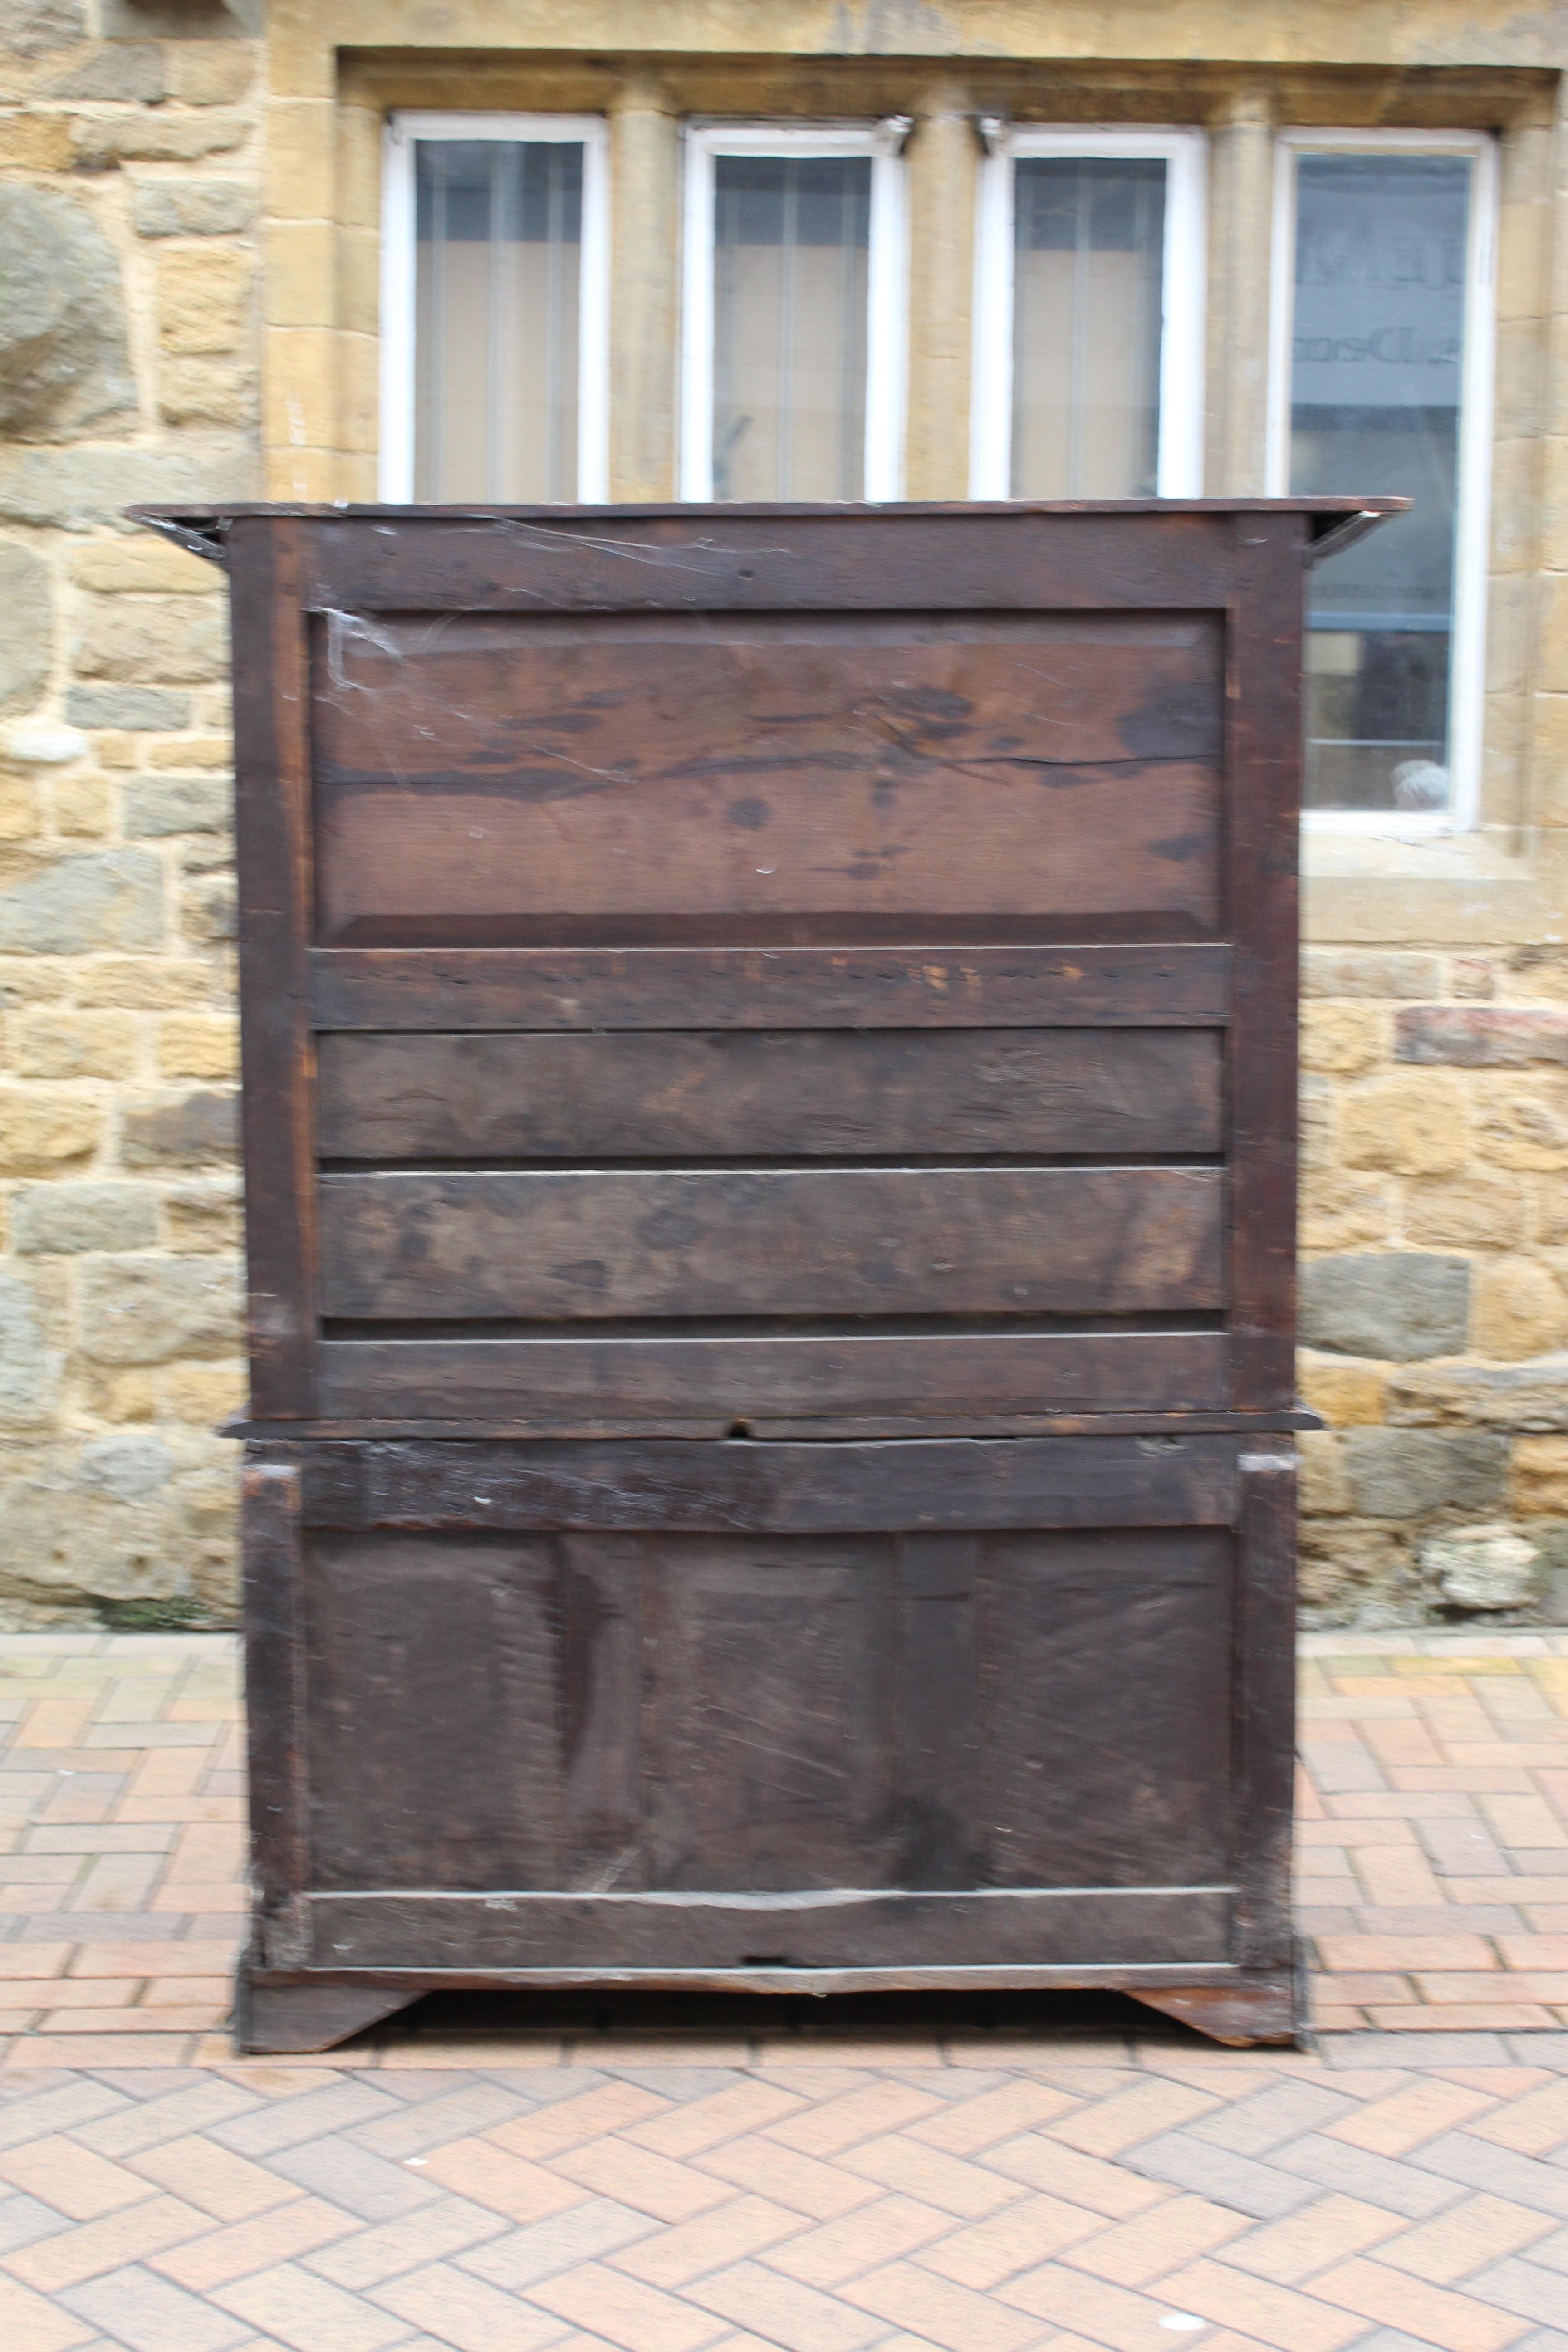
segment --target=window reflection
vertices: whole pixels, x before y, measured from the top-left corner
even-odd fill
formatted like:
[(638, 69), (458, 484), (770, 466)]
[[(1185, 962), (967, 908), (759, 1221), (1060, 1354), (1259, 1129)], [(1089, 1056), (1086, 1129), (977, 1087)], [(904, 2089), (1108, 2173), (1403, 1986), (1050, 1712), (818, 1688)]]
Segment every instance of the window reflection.
[(869, 158), (718, 156), (715, 169), (713, 494), (719, 499), (852, 499), (864, 496), (868, 261), (872, 165)]
[(1402, 494), (1414, 508), (1313, 572), (1309, 593), (1307, 805), (1323, 808), (1437, 810), (1448, 806), (1451, 642), (1471, 166), (1469, 158), (1405, 154), (1303, 154), (1298, 161), (1295, 308), (1290, 420), (1290, 488), (1297, 493)]
[(1154, 496), (1157, 474), (1166, 164), (1161, 160), (1022, 157), (1015, 167), (1013, 496), (1028, 498), (1125, 498)]
[(415, 497), (432, 501), (559, 501), (577, 496), (578, 375), (584, 149), (571, 142), (419, 141), (416, 150), (416, 363)]

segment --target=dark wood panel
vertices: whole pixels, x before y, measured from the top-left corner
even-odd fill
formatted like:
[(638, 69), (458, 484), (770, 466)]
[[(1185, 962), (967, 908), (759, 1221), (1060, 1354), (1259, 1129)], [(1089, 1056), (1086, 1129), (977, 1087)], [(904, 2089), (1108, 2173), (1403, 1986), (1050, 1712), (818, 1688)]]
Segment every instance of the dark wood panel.
[[(975, 1533), (907, 1533), (897, 1545), (901, 1775), (900, 1803), (901, 1843), (898, 1877), (904, 1886), (964, 1888), (982, 1883), (986, 1839), (981, 1817), (978, 1777), (981, 1702), (978, 1648), (982, 1545)], [(1055, 1493), (1037, 1517), (1058, 1520), (1064, 1488), (1073, 1482), (1060, 1455), (1046, 1473)], [(1124, 1465), (1122, 1492), (1149, 1485), (1150, 1455), (1147, 1449)], [(1227, 1484), (1227, 1465), (1217, 1460), (1211, 1465), (1218, 1485)], [(978, 1512), (971, 1517), (971, 1528), (983, 1523)]]
[(1232, 1538), (1221, 1529), (1115, 1529), (1066, 1536), (1023, 1533), (986, 1538), (983, 1580), (981, 1818), (989, 1832), (985, 1875), (993, 1884), (1183, 1885), (1228, 1876), (1233, 1814), (1230, 1710)]
[(1247, 1408), (1289, 1407), (1295, 1391), (1294, 1328), (1296, 1275), (1300, 819), (1302, 750), (1300, 688), (1305, 530), (1304, 518), (1286, 512), (1233, 521), (1237, 550), (1236, 592), (1228, 634), (1226, 894), (1235, 948), (1236, 1029), (1232, 1032), (1228, 1088), (1229, 1150), (1236, 1171), (1230, 1207), (1229, 1248), (1234, 1402)]
[(306, 1733), (303, 1639), (300, 1620), (302, 1572), (301, 1472), (297, 1460), (262, 1461), (253, 1454), (247, 1456), (241, 1491), (242, 1587), (246, 1691), (249, 1727), (250, 1867), (256, 1910), (255, 1937), (258, 1957), (274, 1966), (298, 1963), (307, 1958), (306, 1933), (300, 1907), (308, 1878)]
[(883, 1414), (903, 1420), (938, 1413), (963, 1420), (1045, 1412), (1224, 1408), (1227, 1394), (1229, 1347), (1223, 1332), (991, 1334), (744, 1338), (328, 1340), (320, 1352), (323, 1408), (344, 1418), (494, 1421), (550, 1429), (679, 1421), (721, 1434), (731, 1423), (760, 1416), (826, 1423), (836, 1414)]
[(268, 1416), (301, 1417), (313, 1412), (316, 1255), (313, 1126), (313, 1062), (306, 981), (313, 894), (306, 627), (301, 605), (302, 525), (247, 520), (234, 530), (232, 626), (247, 655), (235, 675), (236, 814), (239, 908), (238, 961), (244, 1083), (240, 1108), (247, 1183), (247, 1333), (251, 1397), (257, 1411)]
[(353, 1893), (317, 1895), (310, 1906), (316, 1955), (328, 1967), (473, 1970), (568, 1969), (581, 1981), (603, 1980), (619, 1969), (641, 1968), (658, 1976), (679, 1969), (742, 1969), (760, 1990), (769, 1982), (756, 1955), (785, 1956), (794, 1968), (917, 1969), (987, 1967), (991, 1983), (1017, 1981), (1015, 1971), (1052, 1966), (1110, 1972), (1119, 1965), (1173, 1968), (1225, 1961), (1228, 1951), (1230, 1895), (1224, 1886), (1177, 1890), (858, 1893), (760, 1895), (743, 1904), (685, 1893), (617, 1895), (516, 1895), (506, 1907), (483, 1895)]
[(918, 610), (933, 604), (1001, 611), (1192, 608), (1222, 603), (1229, 577), (1228, 506), (1208, 513), (1164, 513), (1146, 506), (1117, 512), (1001, 507), (799, 512), (773, 507), (752, 512), (711, 507), (650, 513), (620, 507), (573, 515), (555, 510), (406, 514), (400, 517), (312, 517), (310, 601), (321, 612), (569, 611)]
[(684, 948), (617, 949), (316, 950), (310, 958), (312, 1017), (322, 1030), (558, 1031), (709, 1029), (1188, 1026), (1224, 1022), (1229, 1013), (1228, 948), (1205, 941), (1164, 946), (956, 947), (938, 943), (906, 951), (850, 947), (739, 950)]
[[(647, 1761), (645, 1884), (663, 1889), (756, 1892), (897, 1885), (901, 1765), (897, 1740), (897, 1620), (889, 1538), (846, 1534), (804, 1538), (756, 1535), (704, 1536), (677, 1547), (650, 1545), (643, 1620), (642, 1742)], [(786, 1954), (767, 1939), (747, 1943), (739, 1957), (777, 1960)]]
[(318, 1535), (311, 1539), (309, 1610), (312, 1883), (318, 1887), (594, 1885), (637, 1830), (636, 1570), (626, 1541), (609, 1536), (589, 1547), (550, 1536), (494, 1538)]
[(1239, 1567), (1236, 1708), (1238, 1747), (1237, 1811), (1233, 1874), (1238, 1883), (1236, 1924), (1237, 1958), (1253, 1966), (1289, 1966), (1293, 1949), (1290, 1896), (1296, 1697), (1297, 1454), (1288, 1441), (1258, 1441), (1239, 1452)]
[(967, 774), (977, 811), (1009, 770), (1046, 786), (1087, 766), (1215, 762), (1223, 748), (1223, 633), (1215, 616), (933, 612), (885, 616), (848, 614), (567, 615), (450, 614), (434, 629), (426, 616), (363, 625), (336, 613), (314, 621), (313, 731), (318, 783), (486, 786), (566, 816), (574, 803), (616, 802), (661, 783), (710, 780), (721, 788), (713, 813), (730, 831), (775, 840), (788, 811), (775, 797), (783, 782), (876, 780), (882, 806), (927, 775)]
[(553, 1322), (607, 1317), (843, 1316), (940, 1313), (1122, 1314), (1151, 1310), (1211, 1310), (1222, 1304), (1222, 1175), (1213, 1169), (1049, 1169), (788, 1170), (353, 1174), (321, 1180), (324, 1313), (342, 1319), (504, 1318)]
[(934, 1539), (938, 1531), (1002, 1528), (1231, 1525), (1237, 1511), (1237, 1438), (1209, 1435), (1184, 1439), (1139, 1437), (834, 1444), (666, 1443), (456, 1444), (416, 1441), (294, 1447), (304, 1480), (304, 1515), (310, 1528), (347, 1530), (724, 1530), (812, 1533), (930, 1530), (933, 1548), (905, 1563), (911, 1591), (940, 1596), (973, 1571)]
[(1215, 1031), (963, 1030), (950, 1033), (827, 1031), (524, 1035), (463, 1034), (328, 1035), (320, 1040), (318, 1148), (323, 1159), (363, 1161), (613, 1159), (1013, 1154), (1199, 1154), (1217, 1152), (1221, 1139), (1221, 1038)]

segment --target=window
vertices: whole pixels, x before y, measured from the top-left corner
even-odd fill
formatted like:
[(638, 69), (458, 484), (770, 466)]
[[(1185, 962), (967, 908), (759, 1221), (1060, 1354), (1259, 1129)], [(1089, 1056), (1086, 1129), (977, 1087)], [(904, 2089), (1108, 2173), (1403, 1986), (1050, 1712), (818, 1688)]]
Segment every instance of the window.
[(683, 495), (692, 499), (876, 499), (898, 496), (901, 474), (903, 318), (900, 126), (762, 126), (696, 127), (688, 132), (681, 476)]
[(1270, 487), (1279, 492), (1399, 494), (1412, 499), (1412, 510), (1319, 567), (1309, 579), (1306, 804), (1310, 815), (1363, 829), (1385, 829), (1396, 811), (1400, 830), (1451, 828), (1475, 820), (1480, 747), (1490, 391), (1493, 145), (1484, 136), (1443, 133), (1289, 133), (1280, 142), (1276, 233)]
[(607, 496), (607, 235), (604, 123), (594, 118), (414, 114), (394, 118), (386, 138), (384, 215), (382, 495), (392, 501), (500, 502), (600, 501)]
[(978, 498), (1109, 499), (1198, 495), (1202, 486), (1204, 142), (1195, 132), (1058, 132), (994, 127), (983, 175), (978, 246), (971, 492)]

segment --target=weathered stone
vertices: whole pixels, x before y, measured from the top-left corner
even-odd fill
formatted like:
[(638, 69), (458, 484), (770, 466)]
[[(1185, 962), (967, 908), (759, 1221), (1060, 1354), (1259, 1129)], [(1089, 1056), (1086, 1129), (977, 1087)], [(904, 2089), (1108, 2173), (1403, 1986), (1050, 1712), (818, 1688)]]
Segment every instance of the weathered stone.
[(231, 874), (213, 874), (193, 881), (180, 895), (180, 925), (185, 938), (199, 945), (212, 945), (231, 940), (237, 934), (237, 888)]
[(1401, 1062), (1469, 1066), (1523, 1066), (1542, 1063), (1568, 1064), (1568, 1008), (1538, 1011), (1486, 1005), (1434, 1005), (1403, 1010), (1396, 1015), (1394, 1056)]
[(186, 354), (232, 351), (243, 336), (252, 278), (250, 257), (243, 249), (226, 246), (173, 247), (160, 256), (158, 268), (160, 340), (166, 350)]
[(19, 1255), (74, 1255), (94, 1251), (128, 1251), (154, 1245), (158, 1235), (157, 1197), (149, 1186), (135, 1183), (76, 1181), (26, 1186), (13, 1202), (16, 1246)]
[(1534, 1259), (1512, 1257), (1479, 1265), (1476, 1271), (1476, 1292), (1471, 1324), (1473, 1344), (1485, 1355), (1505, 1361), (1542, 1356), (1568, 1343), (1568, 1295), (1549, 1268)]
[(244, 1364), (237, 1361), (230, 1364), (182, 1364), (170, 1367), (163, 1381), (164, 1411), (173, 1418), (211, 1427), (244, 1409), (247, 1400), (247, 1375)]
[(1339, 1518), (1303, 1525), (1300, 1540), (1300, 1593), (1303, 1623), (1310, 1625), (1342, 1625), (1358, 1622), (1390, 1624), (1423, 1622), (1426, 1617), (1408, 1541), (1398, 1530), (1382, 1525)]
[(34, 1296), (28, 1284), (7, 1273), (0, 1272), (0, 1426), (19, 1430), (48, 1424), (55, 1412), (64, 1361), (63, 1353), (50, 1347), (40, 1323)]
[[(197, 42), (186, 38), (179, 40), (166, 52), (172, 94), (185, 102), (199, 105), (231, 104), (245, 96), (257, 79), (257, 52), (244, 42), (227, 37)], [(240, 29), (240, 18), (247, 14), (255, 20), (251, 30), (258, 29), (264, 0), (227, 0), (231, 31)]]
[(74, 551), (70, 566), (72, 579), (80, 586), (105, 594), (133, 593), (216, 595), (224, 577), (218, 568), (168, 541), (141, 530), (134, 537), (93, 542)]
[(1535, 1595), (1541, 1556), (1539, 1548), (1522, 1538), (1505, 1522), (1457, 1527), (1424, 1541), (1418, 1552), (1419, 1566), (1447, 1604), (1471, 1610), (1512, 1610), (1528, 1606)]
[(1502, 1436), (1477, 1431), (1446, 1432), (1359, 1428), (1344, 1433), (1340, 1442), (1356, 1513), (1366, 1517), (1405, 1520), (1438, 1509), (1483, 1507), (1500, 1499), (1509, 1457), (1509, 1444)]
[(180, 1014), (166, 1019), (159, 1025), (158, 1066), (163, 1076), (231, 1080), (238, 1075), (238, 1026), (233, 1019), (206, 1014)]
[(66, 765), (85, 756), (91, 748), (89, 739), (78, 730), (38, 722), (14, 723), (0, 730), (0, 756), (12, 762), (31, 766)]
[(1352, 1507), (1351, 1489), (1345, 1473), (1337, 1433), (1331, 1431), (1304, 1431), (1300, 1433), (1299, 1501), (1301, 1513), (1312, 1517), (1349, 1514)]
[(137, 393), (130, 367), (118, 260), (109, 242), (79, 201), (57, 192), (11, 183), (0, 187), (0, 428), (15, 440), (72, 440), (110, 419), (134, 415)]
[(0, 48), (26, 58), (34, 58), (73, 47), (84, 39), (87, 30), (85, 0), (0, 0)]
[(139, 777), (124, 788), (124, 831), (129, 836), (154, 838), (196, 832), (226, 834), (233, 816), (233, 788), (226, 775), (209, 772), (194, 774), (168, 773)]
[(193, 960), (136, 958), (105, 960), (84, 968), (76, 988), (77, 1002), (83, 1006), (109, 1005), (136, 1010), (170, 1010), (205, 1005), (212, 998), (216, 981), (207, 964)]
[(1386, 1243), (1394, 1230), (1394, 1202), (1393, 1188), (1385, 1177), (1319, 1167), (1305, 1171), (1300, 1189), (1300, 1244), (1312, 1252), (1342, 1252), (1355, 1244)]
[(53, 635), (52, 593), (49, 568), (29, 551), (12, 541), (0, 542), (0, 709), (26, 709), (37, 703), (47, 684), (51, 664)]
[(137, 1050), (137, 1026), (133, 1014), (120, 1011), (77, 1012), (38, 1007), (22, 1015), (16, 1024), (16, 1067), (20, 1076), (52, 1079), (87, 1077), (121, 1078), (133, 1075)]
[(1440, 1248), (1487, 1250), (1527, 1229), (1525, 1188), (1517, 1174), (1473, 1168), (1456, 1177), (1410, 1181), (1404, 1189), (1404, 1237), (1410, 1241)]
[(1387, 1418), (1395, 1426), (1468, 1425), (1523, 1432), (1568, 1430), (1568, 1351), (1503, 1368), (1485, 1365), (1448, 1365), (1396, 1371), (1390, 1379)]
[(100, 0), (100, 28), (104, 39), (158, 37), (171, 40), (233, 43), (237, 36), (258, 38), (264, 25), (264, 0)]
[(1317, 1354), (1303, 1349), (1298, 1353), (1298, 1383), (1302, 1403), (1320, 1413), (1333, 1427), (1380, 1424), (1385, 1417), (1390, 1367), (1384, 1364)]
[(189, 722), (190, 698), (165, 688), (133, 686), (109, 687), (73, 687), (68, 696), (68, 712), (73, 722), (82, 727), (166, 731), (181, 729)]
[(93, 1097), (78, 1095), (58, 1086), (15, 1086), (0, 1084), (0, 1173), (14, 1175), (51, 1173), (92, 1157), (102, 1140), (103, 1114)]
[(1300, 1269), (1300, 1336), (1304, 1345), (1337, 1353), (1399, 1362), (1462, 1351), (1466, 1344), (1470, 1267), (1463, 1258), (1413, 1253), (1335, 1256), (1310, 1261)]
[(252, 184), (233, 179), (180, 184), (161, 182), (138, 187), (132, 197), (131, 218), (133, 228), (143, 237), (229, 235), (244, 232), (253, 225), (259, 208), (259, 190)]
[(14, 876), (0, 866), (0, 950), (36, 954), (74, 954), (100, 950), (150, 948), (160, 945), (163, 935), (163, 868), (155, 854), (131, 848), (18, 862)]
[(1454, 996), (1468, 999), (1489, 999), (1496, 993), (1497, 969), (1489, 958), (1456, 958), (1451, 966), (1449, 984)]
[(1437, 995), (1442, 982), (1438, 959), (1429, 954), (1396, 951), (1308, 949), (1302, 956), (1302, 992), (1309, 997), (1421, 999)]
[[(192, 1590), (190, 1569), (179, 1557), (176, 1515), (167, 1476), (128, 1498), (94, 1481), (90, 1461), (83, 1476), (83, 1459), (91, 1450), (60, 1448), (9, 1483), (0, 1499), (0, 1579), (8, 1595), (115, 1599), (168, 1597)], [(110, 1445), (142, 1444), (147, 1441), (113, 1439)]]
[(1470, 1156), (1468, 1098), (1460, 1082), (1447, 1076), (1403, 1073), (1363, 1085), (1345, 1099), (1340, 1117), (1341, 1149), (1345, 1163), (1351, 1167), (1383, 1169), (1408, 1175), (1443, 1174), (1463, 1167)]
[(248, 446), (238, 435), (183, 435), (179, 446), (163, 449), (84, 447), (69, 449), (32, 448), (0, 454), (0, 517), (25, 523), (79, 530), (118, 523), (127, 504), (202, 504), (253, 495), (254, 459)]
[(121, 1154), (126, 1166), (194, 1165), (234, 1160), (238, 1145), (237, 1097), (233, 1091), (203, 1090), (127, 1103), (123, 1118)]
[(240, 1247), (243, 1238), (243, 1197), (238, 1179), (174, 1187), (166, 1197), (165, 1209), (170, 1246), (178, 1251), (232, 1251)]
[(1349, 1075), (1370, 1068), (1387, 1056), (1387, 1015), (1380, 1007), (1369, 1004), (1309, 1002), (1302, 1006), (1300, 1043), (1301, 1067), (1308, 1070)]
[(167, 95), (167, 79), (163, 50), (153, 44), (146, 41), (101, 48), (48, 85), (47, 95), (53, 98), (86, 100), (156, 103)]
[(1521, 1170), (1568, 1171), (1568, 1077), (1542, 1076), (1533, 1078), (1482, 1080), (1476, 1082), (1479, 1156), (1490, 1163)]
[(92, 600), (92, 608), (73, 648), (73, 667), (79, 677), (141, 683), (147, 681), (206, 682), (227, 674), (227, 617), (216, 598), (132, 598), (117, 596)]
[(170, 113), (161, 109), (111, 116), (82, 115), (70, 121), (71, 150), (78, 167), (105, 171), (124, 161), (181, 162), (231, 151), (244, 144), (250, 128), (243, 116), (210, 111), (196, 115)]
[(1527, 1436), (1519, 1440), (1514, 1452), (1510, 1496), (1511, 1507), (1521, 1515), (1568, 1516), (1568, 1436)]
[(109, 1365), (152, 1364), (177, 1358), (231, 1357), (235, 1351), (239, 1303), (237, 1272), (232, 1260), (215, 1258), (184, 1259), (123, 1256), (87, 1263), (82, 1271), (80, 1350), (90, 1361)]
[(88, 773), (63, 778), (54, 786), (53, 800), (56, 830), (66, 836), (102, 838), (111, 830), (115, 803), (115, 788), (108, 776)]
[(166, 361), (160, 372), (158, 390), (159, 414), (165, 422), (182, 425), (195, 423), (239, 424), (253, 422), (258, 405), (253, 372), (245, 364), (221, 360), (190, 358)]
[(12, 842), (33, 839), (43, 830), (43, 801), (37, 783), (31, 778), (0, 773), (0, 841)]

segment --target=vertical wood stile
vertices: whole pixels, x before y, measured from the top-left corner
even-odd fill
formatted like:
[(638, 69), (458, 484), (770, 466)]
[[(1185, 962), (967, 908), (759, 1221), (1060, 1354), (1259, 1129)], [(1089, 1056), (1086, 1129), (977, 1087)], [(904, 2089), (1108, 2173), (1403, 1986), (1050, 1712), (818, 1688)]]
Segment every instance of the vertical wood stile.
[(313, 1044), (308, 1001), (308, 963), (314, 929), (307, 622), (303, 606), (304, 535), (309, 527), (292, 517), (238, 520), (231, 535), (243, 1075), (242, 1121), (246, 1174), (251, 1412), (257, 1419), (302, 1419), (314, 1412), (317, 1352)]
[(1287, 1410), (1294, 1401), (1299, 866), (1301, 735), (1300, 667), (1306, 524), (1300, 514), (1249, 512), (1233, 516), (1226, 678), (1225, 894), (1233, 955), (1228, 1070), (1229, 1289), (1233, 1409)]
[(308, 1880), (308, 1829), (305, 1748), (306, 1722), (300, 1587), (303, 1571), (302, 1479), (298, 1464), (249, 1461), (242, 1482), (242, 1553), (247, 1701), (249, 1727), (249, 1792), (256, 1936), (264, 1966), (298, 1965), (309, 1956), (305, 1901)]
[(1235, 1959), (1242, 1967), (1280, 1969), (1291, 1959), (1290, 1881), (1294, 1762), (1297, 1456), (1287, 1441), (1274, 1440), (1268, 1452), (1242, 1453), (1238, 1464), (1240, 1484), (1236, 1633), (1237, 1764)]

